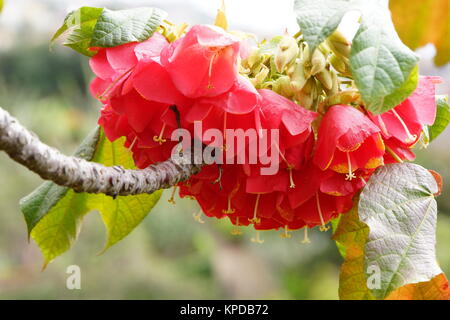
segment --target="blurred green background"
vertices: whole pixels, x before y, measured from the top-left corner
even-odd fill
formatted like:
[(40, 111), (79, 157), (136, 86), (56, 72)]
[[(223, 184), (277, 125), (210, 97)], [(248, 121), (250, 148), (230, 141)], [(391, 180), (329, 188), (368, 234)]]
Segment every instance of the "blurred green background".
[[(302, 232), (295, 233), (292, 239), (281, 239), (278, 232), (264, 232), (262, 236), (266, 243), (257, 246), (249, 240), (255, 234), (247, 229), (242, 237), (232, 237), (227, 222), (208, 219), (202, 226), (191, 217), (199, 208), (193, 201), (178, 199), (176, 207), (168, 203), (169, 190), (145, 221), (127, 238), (102, 255), (98, 255), (103, 246), (106, 236), (99, 215), (93, 212), (85, 219), (79, 239), (71, 251), (63, 255), (41, 273), (42, 259), (35, 244), (27, 241), (26, 226), (18, 205), (19, 199), (26, 195), (43, 181), (0, 153), (0, 299), (67, 299), (74, 298), (97, 299), (241, 299), (277, 298), (288, 299), (337, 299), (338, 278), (341, 259), (329, 234), (313, 230), (311, 236), (312, 244), (301, 245)], [(207, 12), (201, 0), (129, 1), (96, 1), (6, 0), (6, 7), (0, 18), (0, 105), (8, 110), (26, 126), (37, 133), (43, 141), (70, 155), (82, 139), (95, 125), (99, 110), (99, 104), (89, 97), (87, 86), (92, 77), (87, 64), (87, 59), (59, 46), (49, 52), (48, 41), (69, 8), (90, 5), (126, 8), (132, 5), (154, 5), (167, 10), (175, 22), (202, 23), (211, 22), (219, 1), (208, 1)], [(277, 8), (278, 19), (260, 29), (257, 23), (273, 10), (265, 5), (269, 1), (260, 1), (254, 20), (245, 18), (238, 10), (229, 12), (233, 28), (246, 28), (262, 37), (279, 34), (287, 27), (285, 14), (291, 8), (292, 0)], [(418, 162), (441, 173), (445, 182), (450, 182), (450, 135), (447, 131), (427, 149), (418, 151)], [(450, 275), (450, 188), (447, 183), (439, 200), (438, 241), (438, 258), (445, 272)], [(447, 80), (439, 88), (440, 93), (449, 92), (450, 65), (436, 70), (431, 61), (435, 49), (429, 46), (420, 50), (422, 74), (440, 75)], [(80, 266), (82, 274), (82, 290), (66, 290), (66, 267), (74, 264)], [(246, 5), (251, 2), (256, 6), (257, 1), (247, 0)]]

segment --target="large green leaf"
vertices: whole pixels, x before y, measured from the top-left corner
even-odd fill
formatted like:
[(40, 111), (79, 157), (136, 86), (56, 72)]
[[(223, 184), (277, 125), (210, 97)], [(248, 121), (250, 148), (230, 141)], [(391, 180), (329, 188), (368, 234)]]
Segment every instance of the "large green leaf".
[(437, 96), (437, 110), (436, 119), (433, 125), (428, 128), (430, 142), (437, 138), (446, 128), (450, 121), (450, 107), (447, 96)]
[(365, 248), (365, 261), (366, 267), (375, 266), (380, 269), (380, 288), (371, 288), (372, 293), (376, 298), (384, 299), (393, 291), (405, 285), (429, 281), (442, 272), (436, 260), (435, 246), (436, 234), (437, 205), (434, 196), (438, 191), (438, 186), (432, 174), (427, 170), (416, 164), (404, 163), (388, 165), (377, 170), (375, 174), (371, 177), (361, 194), (358, 211), (360, 220), (368, 226), (370, 230)]
[(91, 56), (95, 54), (95, 51), (90, 50), (92, 38), (97, 21), (104, 9), (103, 8), (87, 7), (82, 7), (77, 10), (73, 11), (67, 15), (63, 24), (54, 35), (51, 41), (51, 45), (64, 34), (68, 34), (64, 42), (65, 45), (84, 55)]
[(311, 48), (315, 48), (336, 30), (344, 15), (350, 11), (359, 11), (361, 15), (361, 23), (353, 41), (350, 59), (351, 70), (356, 84), (368, 109), (377, 115), (394, 107), (412, 93), (417, 85), (417, 76), (413, 73), (417, 65), (418, 57), (401, 42), (392, 23), (387, 0), (296, 0), (295, 9), (298, 23), (305, 39)]
[[(146, 194), (134, 196), (121, 196), (114, 198), (101, 194), (97, 195), (82, 193), (76, 193), (71, 189), (58, 186), (50, 182), (46, 182), (28, 196), (21, 200), (21, 208), (26, 220), (29, 232), (42, 251), (46, 264), (70, 248), (78, 235), (84, 215), (93, 210), (99, 211), (108, 233), (107, 241), (105, 245), (105, 250), (125, 237), (143, 220), (158, 201), (161, 195), (161, 190), (151, 195)], [(119, 165), (129, 169), (135, 168), (130, 152), (123, 147), (123, 140), (121, 139), (113, 143), (109, 142), (101, 131), (98, 129), (83, 142), (76, 155), (92, 161), (102, 163), (107, 166)]]
[(91, 45), (95, 47), (112, 47), (135, 41), (139, 42), (150, 38), (159, 26), (166, 15), (164, 11), (154, 8), (136, 8), (132, 9), (117, 11), (112, 11), (105, 8), (100, 16), (95, 27)]

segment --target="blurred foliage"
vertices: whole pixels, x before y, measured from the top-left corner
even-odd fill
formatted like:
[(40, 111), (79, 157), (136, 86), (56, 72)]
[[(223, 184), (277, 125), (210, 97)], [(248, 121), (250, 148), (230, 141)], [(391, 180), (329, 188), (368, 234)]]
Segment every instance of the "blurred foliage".
[(437, 53), (435, 60), (436, 64), (441, 66), (450, 61), (450, 0), (390, 0), (390, 6), (395, 26), (401, 38), (411, 49), (416, 49), (429, 43), (436, 45)]

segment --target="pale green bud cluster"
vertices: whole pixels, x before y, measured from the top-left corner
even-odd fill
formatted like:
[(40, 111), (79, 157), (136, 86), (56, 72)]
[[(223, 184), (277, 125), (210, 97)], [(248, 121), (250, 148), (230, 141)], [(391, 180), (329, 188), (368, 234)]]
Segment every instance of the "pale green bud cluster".
[(296, 102), (307, 109), (317, 110), (319, 104), (331, 96), (338, 94), (341, 90), (342, 82), (339, 77), (349, 78), (345, 83), (351, 86), (352, 84), (349, 64), (350, 44), (339, 32), (335, 32), (328, 40), (320, 45), (312, 52), (301, 36), (295, 37), (287, 35), (275, 37), (269, 41), (264, 41), (257, 46), (246, 59), (242, 60), (240, 72), (248, 77), (257, 89), (265, 88), (270, 89)]

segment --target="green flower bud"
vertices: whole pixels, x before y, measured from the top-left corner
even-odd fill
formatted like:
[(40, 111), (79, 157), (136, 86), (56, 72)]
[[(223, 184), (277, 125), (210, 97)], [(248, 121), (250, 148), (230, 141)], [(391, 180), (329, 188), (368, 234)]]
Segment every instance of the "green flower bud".
[(254, 78), (251, 79), (252, 84), (256, 87), (260, 86), (266, 79), (269, 74), (270, 70), (266, 66), (262, 65), (262, 67), (260, 71), (256, 74)]
[(281, 73), (285, 70), (285, 68), (295, 60), (299, 52), (297, 41), (293, 37), (287, 36), (283, 36), (278, 45), (274, 60), (277, 71)]
[(347, 59), (343, 57), (336, 56), (334, 53), (330, 58), (329, 61), (335, 70), (344, 75), (349, 75), (350, 73), (350, 68), (348, 59)]
[(311, 109), (314, 104), (314, 99), (312, 95), (310, 94), (305, 93), (302, 91), (300, 91), (296, 93), (295, 98), (296, 99), (298, 104), (303, 107), (307, 109)]
[(311, 75), (315, 75), (325, 69), (326, 65), (326, 58), (322, 51), (318, 49), (316, 49), (313, 54), (311, 60), (312, 67), (311, 70)]
[(288, 74), (291, 80), (291, 85), (294, 90), (297, 91), (301, 90), (304, 86), (309, 78), (305, 69), (305, 64), (303, 60), (297, 59), (295, 64), (293, 65), (292, 72)]
[(315, 75), (315, 77), (319, 80), (323, 87), (327, 90), (331, 90), (333, 86), (333, 80), (331, 72), (326, 68), (324, 68), (324, 69)]
[(336, 55), (341, 56), (347, 58), (349, 58), (351, 49), (351, 44), (344, 36), (341, 32), (337, 31), (335, 31), (327, 40), (327, 42), (330, 48)]
[(330, 71), (330, 72), (332, 79), (332, 85), (331, 89), (327, 90), (327, 94), (330, 95), (334, 95), (338, 93), (340, 89), (340, 85), (338, 77), (336, 73), (332, 71)]
[(294, 93), (294, 91), (291, 85), (291, 81), (289, 77), (287, 76), (283, 76), (279, 78), (273, 83), (273, 85), (272, 90), (285, 97), (289, 98), (293, 97)]

